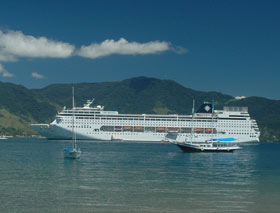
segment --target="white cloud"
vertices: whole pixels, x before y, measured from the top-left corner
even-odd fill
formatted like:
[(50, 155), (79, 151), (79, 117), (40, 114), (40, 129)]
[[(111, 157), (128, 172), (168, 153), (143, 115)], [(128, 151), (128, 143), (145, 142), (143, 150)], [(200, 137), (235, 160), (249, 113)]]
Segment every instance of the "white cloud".
[(1, 46), (0, 48), (0, 61), (6, 62), (11, 61), (17, 61), (17, 58), (16, 57), (12, 55), (8, 55), (7, 53), (1, 52)]
[(57, 58), (66, 58), (72, 56), (73, 52), (74, 52), (75, 48), (74, 46), (68, 43), (51, 40), (44, 37), (36, 37), (29, 35), (25, 35), (20, 31), (12, 31), (4, 32), (0, 30), (0, 61), (15, 61), (19, 57), (46, 58), (44, 57)]
[(189, 51), (189, 50), (183, 47), (179, 46), (174, 46), (176, 47), (172, 47), (171, 50), (176, 53), (178, 54), (182, 54), (190, 52)]
[(129, 55), (144, 54), (154, 54), (170, 50), (171, 46), (168, 42), (153, 41), (145, 43), (132, 42), (128, 42), (126, 39), (122, 38), (117, 41), (113, 40), (106, 40), (99, 44), (95, 43), (92, 43), (92, 44), (88, 46), (84, 46), (84, 45), (77, 51), (77, 55), (84, 57), (91, 58), (96, 58), (110, 55), (115, 54)]
[(31, 76), (36, 79), (45, 79), (46, 77), (36, 72), (32, 72)]
[[(0, 62), (15, 62), (22, 58), (68, 58), (74, 55), (93, 59), (114, 54), (129, 55), (133, 55), (156, 54), (167, 51), (172, 51), (178, 54), (181, 54), (187, 52), (186, 48), (172, 46), (171, 43), (164, 41), (152, 41), (144, 43), (133, 42), (129, 42), (124, 38), (115, 41), (107, 39), (100, 43), (93, 43), (87, 46), (83, 45), (80, 49), (76, 50), (75, 46), (65, 42), (52, 40), (45, 37), (35, 37), (31, 35), (26, 35), (19, 31), (5, 31), (0, 30)], [(0, 74), (4, 77), (13, 77), (14, 75), (10, 73), (0, 64)], [(36, 72), (32, 72), (32, 77), (39, 79), (45, 78), (44, 76)]]
[(4, 77), (13, 77), (14, 75), (6, 70), (0, 63), (0, 74)]

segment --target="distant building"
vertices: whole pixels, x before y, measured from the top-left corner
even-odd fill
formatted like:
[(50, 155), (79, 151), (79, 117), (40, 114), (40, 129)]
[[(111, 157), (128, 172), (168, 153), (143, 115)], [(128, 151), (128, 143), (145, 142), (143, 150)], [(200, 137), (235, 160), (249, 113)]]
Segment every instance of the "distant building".
[(239, 100), (244, 99), (247, 97), (245, 96), (236, 96), (235, 99)]

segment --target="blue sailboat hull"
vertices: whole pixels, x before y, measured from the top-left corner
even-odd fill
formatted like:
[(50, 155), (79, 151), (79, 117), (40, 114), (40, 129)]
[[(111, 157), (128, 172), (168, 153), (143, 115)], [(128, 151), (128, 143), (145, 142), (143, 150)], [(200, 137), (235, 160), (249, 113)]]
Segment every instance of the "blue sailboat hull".
[(65, 148), (64, 151), (64, 157), (67, 158), (76, 159), (80, 158), (81, 152), (80, 148), (75, 148), (71, 147), (69, 148)]

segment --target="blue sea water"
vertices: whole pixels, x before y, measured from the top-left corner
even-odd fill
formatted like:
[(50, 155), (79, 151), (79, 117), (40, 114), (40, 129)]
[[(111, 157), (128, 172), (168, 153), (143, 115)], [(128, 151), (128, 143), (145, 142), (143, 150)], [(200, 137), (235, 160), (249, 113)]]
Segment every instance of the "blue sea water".
[(79, 160), (63, 159), (63, 148), (69, 146), (71, 142), (61, 141), (49, 141), (42, 139), (9, 139), (0, 141), (0, 212), (107, 212), (200, 212), (280, 212), (280, 143), (261, 143), (245, 146), (240, 150), (230, 153), (182, 153), (180, 149), (173, 144), (153, 143), (98, 142), (78, 142), (83, 152)]

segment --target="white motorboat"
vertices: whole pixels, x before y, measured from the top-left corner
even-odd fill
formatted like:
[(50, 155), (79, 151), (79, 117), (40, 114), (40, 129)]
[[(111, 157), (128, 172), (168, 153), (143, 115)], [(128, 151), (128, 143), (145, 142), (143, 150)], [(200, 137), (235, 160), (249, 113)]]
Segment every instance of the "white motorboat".
[[(212, 138), (203, 142), (194, 138), (193, 131), (194, 133), (194, 128), (192, 124), (190, 138), (186, 138), (183, 142), (179, 140), (178, 139), (178, 132), (173, 132), (175, 131), (169, 132), (166, 136), (166, 140), (177, 145), (181, 150), (185, 152), (202, 151), (222, 152), (226, 151), (227, 152), (233, 151), (242, 148), (237, 145), (238, 141), (234, 138), (230, 137), (226, 138), (213, 138), (214, 133), (213, 135), (212, 133)], [(194, 120), (194, 102), (193, 100), (192, 116), (192, 120)], [(214, 110), (214, 106), (213, 105), (212, 110)], [(213, 124), (213, 118), (212, 120), (211, 124), (212, 122)]]
[(222, 138), (220, 139), (212, 139), (207, 141), (203, 143), (199, 142), (190, 142), (176, 143), (176, 144), (182, 151), (187, 152), (199, 151), (204, 152), (231, 152), (235, 150), (241, 149), (241, 147), (237, 145), (236, 140), (233, 138)]

